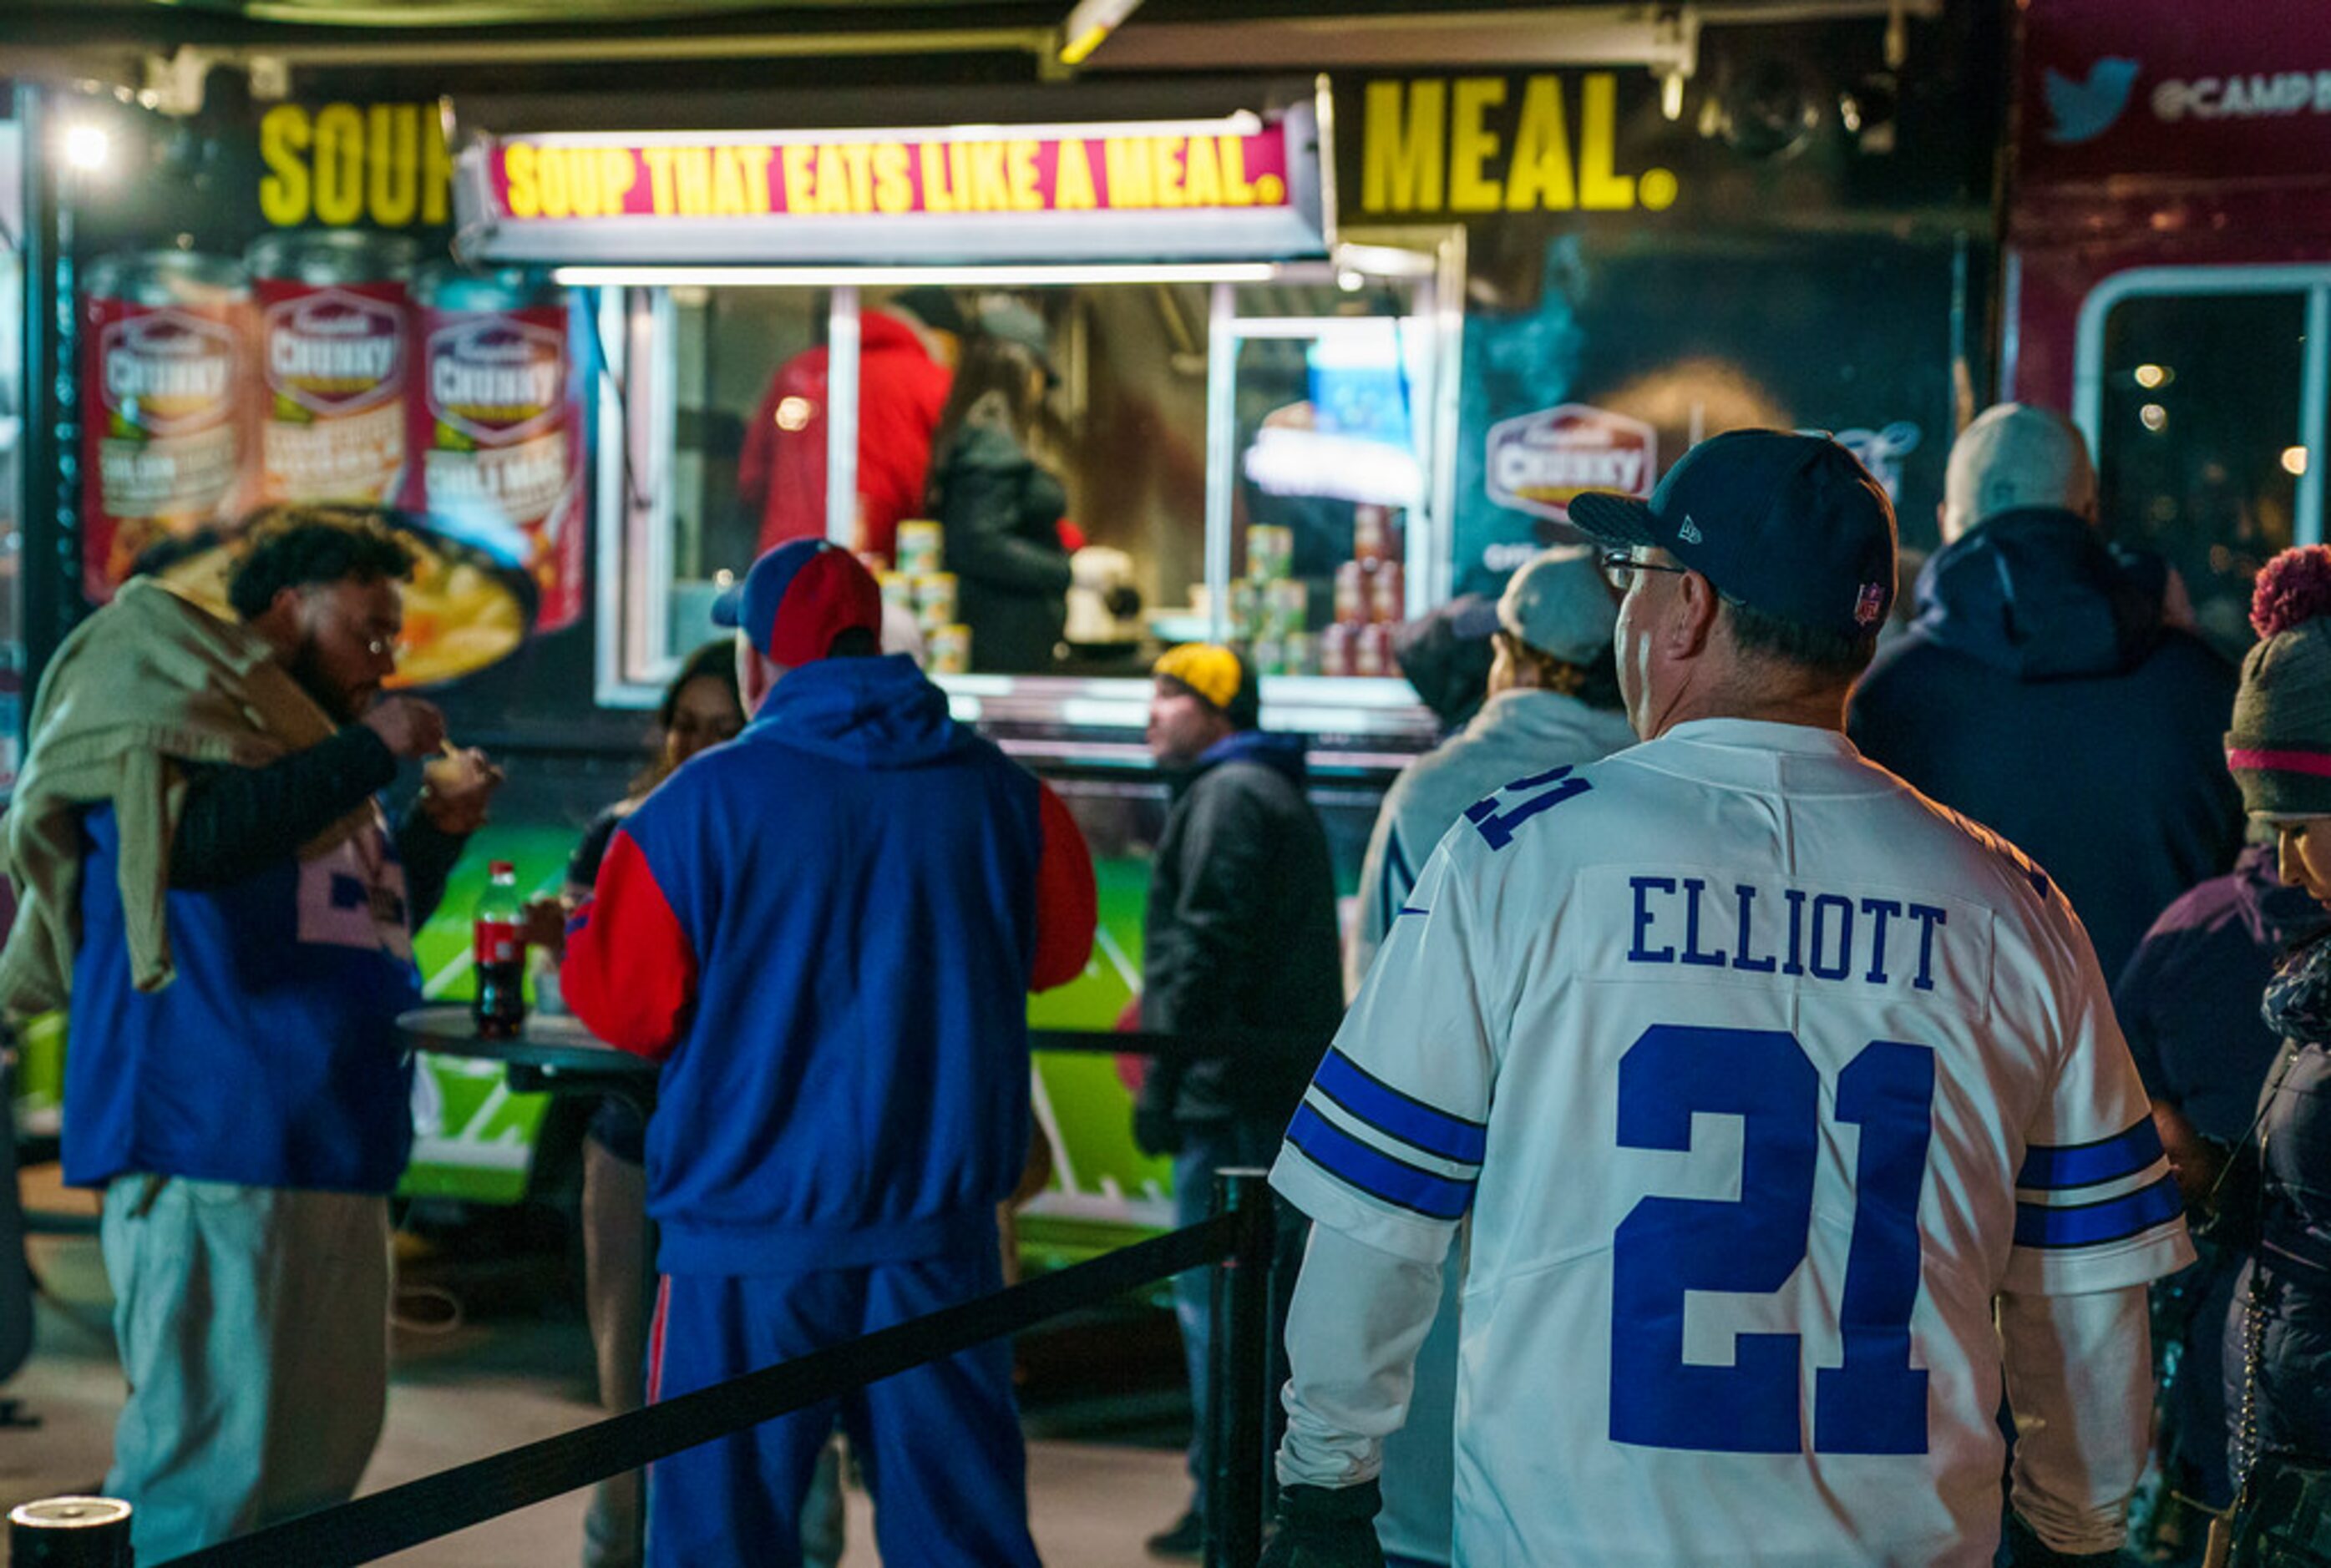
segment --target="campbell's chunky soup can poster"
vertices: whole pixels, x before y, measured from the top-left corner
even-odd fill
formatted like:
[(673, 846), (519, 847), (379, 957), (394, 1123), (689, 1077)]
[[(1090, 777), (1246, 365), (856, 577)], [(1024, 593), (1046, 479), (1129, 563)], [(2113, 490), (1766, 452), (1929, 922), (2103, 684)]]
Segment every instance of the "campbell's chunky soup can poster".
[(265, 501), (396, 504), (405, 485), (409, 418), (406, 404), (411, 326), (407, 284), (419, 248), (409, 239), (343, 230), (264, 236), (246, 256), (257, 312), (259, 499)]
[(538, 588), (537, 632), (555, 631), (578, 621), (583, 612), (585, 497), (582, 413), (573, 383), (564, 291), (523, 271), (471, 273), (449, 267), (425, 268), (415, 280), (417, 384), (409, 403), (418, 480), (408, 502), (440, 530), (527, 571)]
[(248, 284), (243, 266), (231, 258), (159, 251), (104, 258), (89, 268), (83, 290), (83, 588), (91, 602), (105, 602), (145, 551), (162, 541), (188, 537), (246, 505)]

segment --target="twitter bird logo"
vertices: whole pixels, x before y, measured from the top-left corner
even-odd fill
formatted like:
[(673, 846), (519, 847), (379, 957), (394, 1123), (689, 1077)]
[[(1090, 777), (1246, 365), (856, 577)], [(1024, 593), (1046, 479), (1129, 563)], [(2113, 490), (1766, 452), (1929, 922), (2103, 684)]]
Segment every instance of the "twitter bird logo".
[(2138, 61), (2119, 57), (2103, 57), (2095, 62), (2085, 81), (2075, 81), (2050, 68), (2043, 73), (2044, 97), (2052, 122), (2046, 139), (2057, 145), (2075, 145), (2093, 140), (2110, 128), (2126, 109), (2139, 70)]

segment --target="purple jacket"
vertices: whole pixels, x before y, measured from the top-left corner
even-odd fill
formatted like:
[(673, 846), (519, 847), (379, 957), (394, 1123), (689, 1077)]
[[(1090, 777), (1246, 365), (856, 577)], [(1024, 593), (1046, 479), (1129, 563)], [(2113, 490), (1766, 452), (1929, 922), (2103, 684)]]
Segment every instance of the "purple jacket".
[(2153, 1098), (2176, 1106), (2203, 1136), (2231, 1144), (2241, 1139), (2250, 1125), (2264, 1081), (2281, 1043), (2260, 1016), (2260, 1000), (2278, 957), (2288, 946), (2331, 925), (2331, 916), (2305, 891), (2279, 884), (2271, 847), (2247, 848), (2231, 873), (2202, 882), (2168, 907), (2149, 929), (2121, 977), (2115, 993), (2116, 1011), (2145, 1087)]

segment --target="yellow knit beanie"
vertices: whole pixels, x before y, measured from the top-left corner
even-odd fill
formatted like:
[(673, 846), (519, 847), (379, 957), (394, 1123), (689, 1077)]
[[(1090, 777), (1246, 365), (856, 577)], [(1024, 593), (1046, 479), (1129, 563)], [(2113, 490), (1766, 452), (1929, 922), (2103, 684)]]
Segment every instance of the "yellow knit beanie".
[(1259, 692), (1251, 669), (1233, 649), (1215, 643), (1185, 643), (1170, 649), (1158, 659), (1153, 668), (1154, 675), (1176, 681), (1226, 715), (1240, 728), (1253, 727), (1259, 717)]

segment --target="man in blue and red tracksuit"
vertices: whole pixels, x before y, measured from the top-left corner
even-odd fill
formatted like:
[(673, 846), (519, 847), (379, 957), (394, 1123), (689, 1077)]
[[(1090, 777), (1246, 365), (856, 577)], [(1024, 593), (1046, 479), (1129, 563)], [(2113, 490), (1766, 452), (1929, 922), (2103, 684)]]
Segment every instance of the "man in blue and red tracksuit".
[[(797, 540), (766, 553), (716, 613), (738, 630), (740, 689), (752, 720), (736, 740), (692, 757), (624, 821), (570, 935), (561, 977), (570, 1006), (601, 1038), (665, 1064), (646, 1145), (650, 1214), (661, 1224), (661, 1292), (650, 1341), (650, 1400), (670, 1398), (997, 1289), (1001, 1283), (994, 1212), (1021, 1175), (1032, 1133), (1024, 993), (1073, 979), (1089, 957), (1094, 922), (1093, 873), (1081, 838), (1059, 799), (987, 742), (951, 720), (947, 698), (903, 656), (877, 657), (880, 590), (855, 557), (823, 541)], [(798, 1516), (818, 1452), (839, 1415), (876, 1491), (878, 1539), (886, 1562), (995, 1567), (1037, 1562), (1026, 1523), (1024, 1461), (1005, 1345), (996, 1342), (659, 1463), (650, 1480), (648, 1560), (658, 1568), (798, 1563)]]

